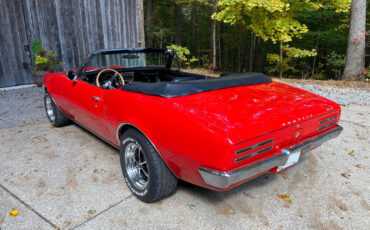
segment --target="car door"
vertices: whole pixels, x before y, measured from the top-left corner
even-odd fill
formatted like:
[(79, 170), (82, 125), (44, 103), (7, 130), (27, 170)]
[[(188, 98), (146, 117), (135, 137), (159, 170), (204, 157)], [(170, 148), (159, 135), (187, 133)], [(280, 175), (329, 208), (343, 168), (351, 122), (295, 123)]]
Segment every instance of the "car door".
[(64, 90), (63, 94), (65, 98), (65, 102), (64, 106), (71, 114), (73, 119), (78, 123), (93, 132), (101, 136), (103, 135), (104, 118), (103, 113), (103, 104), (104, 106), (103, 95), (105, 90), (98, 87), (94, 85), (88, 83), (78, 78), (74, 81), (71, 81), (71, 84)]

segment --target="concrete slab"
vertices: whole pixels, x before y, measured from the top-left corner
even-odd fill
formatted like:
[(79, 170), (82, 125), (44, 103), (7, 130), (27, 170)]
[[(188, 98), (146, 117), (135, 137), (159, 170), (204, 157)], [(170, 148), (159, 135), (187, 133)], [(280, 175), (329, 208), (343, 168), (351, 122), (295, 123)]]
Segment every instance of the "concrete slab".
[(58, 227), (71, 227), (86, 220), (131, 194), (125, 185), (121, 173), (118, 151), (76, 125), (60, 128), (53, 128), (47, 123), (35, 125), (29, 125), (8, 130), (3, 129), (0, 133), (0, 148), (1, 152), (0, 169), (0, 182), (17, 196), (39, 212)]
[[(370, 162), (368, 149), (370, 149), (369, 134), (369, 128), (343, 121), (344, 133), (338, 138), (329, 142), (303, 157), (300, 163), (277, 175), (265, 175), (243, 185), (231, 191), (222, 193), (204, 189), (182, 182), (178, 187), (176, 194), (158, 203), (149, 205), (143, 203), (132, 197), (80, 226), (76, 229), (117, 229), (121, 228), (136, 229), (370, 229), (370, 179), (369, 174)], [(285, 201), (279, 198), (278, 194), (287, 194), (293, 202)], [(359, 164), (364, 165), (364, 169), (355, 166)], [(353, 151), (354, 157), (348, 154)], [(362, 133), (361, 137), (355, 134)], [(341, 175), (345, 173), (348, 178)]]
[(341, 120), (347, 121), (349, 122), (356, 123), (362, 125), (364, 125), (370, 128), (370, 106), (363, 106), (357, 105), (351, 104), (353, 105), (342, 106), (342, 111)]
[[(54, 229), (54, 228), (37, 215), (15, 198), (7, 192), (0, 186), (0, 229), (5, 230), (15, 229), (20, 230), (25, 229), (29, 230), (33, 229), (37, 230), (42, 229)], [(18, 215), (14, 217), (8, 213), (13, 210), (19, 211)]]
[[(175, 195), (155, 204), (144, 204), (133, 197), (123, 181), (119, 161), (118, 151), (78, 126), (73, 125), (62, 128), (53, 128), (47, 123), (24, 123), (22, 127), (9, 127), (0, 129), (0, 183), (35, 210), (58, 227), (65, 229), (73, 228), (90, 229), (119, 229), (123, 228), (138, 229), (182, 229), (186, 228), (247, 229), (370, 229), (370, 179), (369, 175), (370, 165), (369, 116), (370, 106), (351, 105), (343, 107), (342, 124), (345, 130), (340, 137), (327, 143), (305, 156), (300, 163), (279, 174), (262, 176), (231, 191), (223, 193), (212, 191), (181, 182)], [(9, 219), (8, 214), (12, 199), (0, 192), (0, 216), (6, 224), (0, 228), (21, 229), (45, 229), (39, 217), (31, 213)], [(278, 195), (288, 195), (292, 203), (280, 199)], [(21, 224), (11, 225), (18, 217), (22, 217)], [(26, 208), (20, 213), (28, 213)]]
[(23, 126), (39, 122), (48, 122), (43, 107), (43, 89), (39, 87), (33, 86), (32, 87), (22, 88), (16, 88), (5, 90), (0, 90), (0, 129), (5, 128), (11, 128), (17, 126)]

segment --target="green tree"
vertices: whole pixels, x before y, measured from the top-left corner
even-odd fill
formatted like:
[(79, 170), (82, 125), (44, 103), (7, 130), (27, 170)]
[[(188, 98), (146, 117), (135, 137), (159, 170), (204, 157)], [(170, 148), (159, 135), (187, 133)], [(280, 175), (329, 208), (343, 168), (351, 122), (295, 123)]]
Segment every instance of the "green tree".
[[(218, 5), (221, 10), (213, 15), (214, 18), (225, 23), (233, 24), (240, 23), (255, 34), (260, 37), (265, 41), (271, 41), (274, 43), (279, 43), (279, 49), (280, 49), (278, 62), (280, 66), (280, 76), (282, 76), (283, 68), (283, 60), (284, 44), (293, 41), (293, 38), (302, 38), (302, 34), (308, 33), (308, 26), (300, 22), (299, 17), (304, 10), (307, 13), (314, 12), (320, 9), (333, 9), (338, 13), (348, 11), (350, 0), (335, 0), (317, 1), (305, 0), (307, 1), (291, 0), (219, 0)], [(300, 57), (306, 57), (307, 51), (298, 52), (298, 48), (296, 54), (296, 59), (301, 55)], [(315, 50), (309, 55), (315, 54)]]

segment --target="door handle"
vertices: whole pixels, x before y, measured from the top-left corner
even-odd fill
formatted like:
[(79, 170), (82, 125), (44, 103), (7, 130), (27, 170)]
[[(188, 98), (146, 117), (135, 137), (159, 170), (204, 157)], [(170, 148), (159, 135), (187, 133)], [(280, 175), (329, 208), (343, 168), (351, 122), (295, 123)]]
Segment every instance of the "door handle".
[(96, 101), (97, 102), (98, 102), (102, 99), (100, 97), (92, 96), (92, 99)]

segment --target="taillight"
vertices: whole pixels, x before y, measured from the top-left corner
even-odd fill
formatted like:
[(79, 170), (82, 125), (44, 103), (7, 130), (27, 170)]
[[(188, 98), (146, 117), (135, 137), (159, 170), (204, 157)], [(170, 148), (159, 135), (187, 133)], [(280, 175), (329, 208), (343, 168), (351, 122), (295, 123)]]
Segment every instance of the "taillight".
[[(235, 151), (235, 155), (237, 156), (244, 153), (248, 152), (250, 152), (245, 155), (242, 156), (235, 159), (235, 163), (239, 163), (239, 162), (247, 159), (258, 155), (266, 152), (272, 149), (273, 149), (273, 145), (268, 145), (274, 142), (274, 140), (272, 137), (271, 139), (265, 140), (261, 142), (257, 143)], [(267, 146), (263, 148), (261, 148), (263, 146)], [(254, 150), (256, 151), (251, 151)]]
[(339, 115), (337, 114), (332, 116), (331, 116), (327, 118), (320, 120), (319, 119), (317, 131), (321, 131), (321, 130), (325, 129), (334, 125), (338, 122), (338, 119)]

